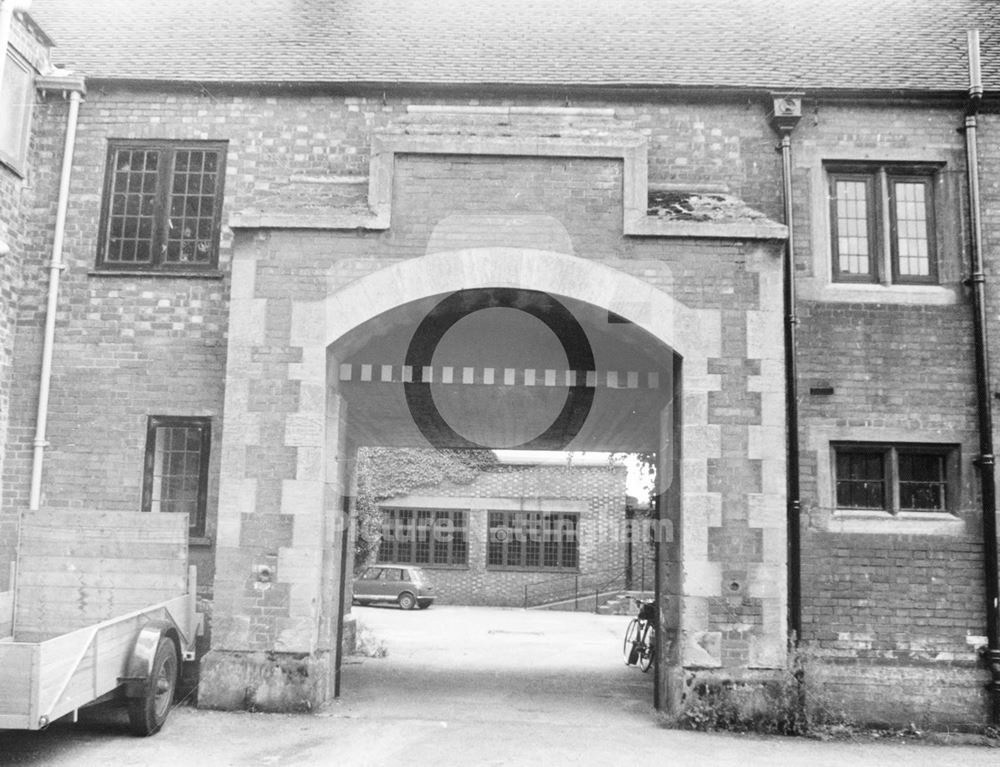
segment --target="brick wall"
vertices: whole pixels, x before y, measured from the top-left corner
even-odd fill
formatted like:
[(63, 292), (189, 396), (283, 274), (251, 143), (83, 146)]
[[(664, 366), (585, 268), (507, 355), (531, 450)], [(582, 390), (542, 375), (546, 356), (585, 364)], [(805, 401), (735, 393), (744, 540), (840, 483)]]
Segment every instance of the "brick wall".
[[(18, 302), (23, 280), (22, 265), (28, 243), (25, 218), (27, 203), (36, 174), (32, 166), (12, 168), (0, 162), (0, 241), (9, 248), (9, 252), (0, 254), (0, 445), (6, 445), (12, 409), (16, 402), (12, 389), (19, 380), (14, 362)], [(10, 46), (35, 72), (45, 70), (48, 58), (48, 46), (24, 20), (21, 14), (16, 14), (11, 29)], [(16, 522), (0, 512), (0, 592), (8, 587), (9, 571), (6, 565), (10, 558), (11, 541), (16, 537)], [(0, 449), (0, 477), (4, 474), (8, 451)], [(35, 115), (29, 128), (29, 143), (32, 139), (30, 132), (39, 122), (39, 116)], [(4, 502), (4, 487), (0, 484), (0, 507)]]
[[(594, 588), (610, 583), (609, 588), (622, 588), (624, 583), (625, 551), (625, 469), (621, 467), (525, 467), (502, 466), (483, 472), (469, 484), (448, 483), (414, 490), (404, 499), (389, 499), (382, 506), (405, 508), (433, 508), (436, 499), (469, 499), (469, 553), (467, 566), (442, 567), (429, 564), (420, 565), (431, 577), (439, 602), (449, 604), (523, 606), (526, 585), (531, 603), (572, 596), (577, 585), (588, 595), (592, 607)], [(510, 509), (510, 501), (518, 502), (517, 509), (526, 512), (558, 509), (579, 514), (578, 539), (579, 567), (571, 572), (547, 568), (506, 570), (487, 565), (487, 517), (489, 509)], [(582, 503), (560, 506), (558, 501), (577, 501)]]
[[(815, 704), (866, 721), (925, 724), (982, 721), (987, 708), (983, 688), (986, 676), (976, 653), (985, 633), (981, 515), (975, 459), (977, 446), (971, 306), (959, 281), (968, 273), (965, 175), (960, 110), (902, 107), (889, 110), (871, 105), (854, 108), (820, 108), (814, 119), (806, 118), (795, 135), (800, 160), (796, 172), (797, 263), (806, 291), (799, 305), (800, 440), (802, 447), (803, 648)], [(824, 159), (899, 160), (908, 156), (914, 161), (935, 158), (940, 164), (937, 188), (938, 246), (942, 287), (925, 292), (875, 286), (870, 292), (839, 300), (815, 285), (824, 279), (826, 189), (818, 184), (817, 163)], [(950, 511), (944, 518), (846, 518), (832, 507), (831, 440), (943, 443), (956, 446), (961, 456)], [(809, 392), (832, 387), (833, 393)]]
[[(470, 157), (399, 157), (393, 226), (387, 233), (287, 232), (270, 244), (224, 230), (218, 278), (109, 277), (93, 274), (107, 137), (228, 140), (225, 219), (247, 208), (326, 209), (364, 205), (371, 134), (382, 131), (430, 131), (447, 117), (405, 112), (409, 100), (300, 94), (273, 95), (221, 88), (175, 89), (163, 93), (111, 88), (91, 92), (82, 108), (66, 243), (67, 269), (59, 316), (44, 502), (57, 507), (137, 508), (145, 419), (150, 414), (207, 415), (218, 425), (222, 407), (230, 259), (234, 250), (266, 252), (256, 266), (255, 298), (275, 300), (268, 306), (269, 347), (258, 351), (249, 395), (266, 432), (284, 429), (275, 413), (296, 403), (300, 390), (286, 379), (297, 352), (288, 348), (289, 296), (315, 299), (395, 262), (441, 247), (488, 243), (491, 227), (460, 222), (435, 242), (432, 227), (457, 214), (539, 214), (560, 224), (538, 230), (542, 246), (564, 236), (576, 254), (601, 261), (667, 291), (687, 305), (724, 311), (724, 352), (710, 370), (724, 382), (705, 405), (721, 437), (709, 491), (722, 494), (727, 529), (746, 524), (738, 498), (765, 483), (758, 466), (747, 460), (746, 427), (759, 421), (762, 404), (745, 383), (759, 370), (747, 357), (739, 311), (759, 308), (755, 249), (741, 242), (620, 237), (620, 163), (602, 160)], [(953, 295), (952, 303), (907, 299), (828, 302), (807, 291), (800, 305), (804, 528), (804, 639), (837, 668), (847, 696), (865, 712), (866, 678), (886, 664), (913, 678), (952, 680), (948, 690), (924, 686), (943, 703), (962, 699), (961, 716), (981, 716), (967, 682), (976, 672), (969, 638), (982, 630), (981, 600), (971, 574), (981, 571), (974, 469), (975, 433), (968, 303), (958, 284), (966, 272), (959, 108), (822, 104), (806, 116), (796, 133), (795, 210), (798, 273), (821, 281), (823, 187), (815, 171), (827, 151), (859, 159), (932, 155), (943, 164), (942, 275)], [(820, 505), (823, 453), (810, 440), (830, 429), (862, 435), (908, 430), (961, 447), (962, 502), (952, 534), (844, 533), (829, 529), (831, 510)], [(627, 130), (648, 136), (650, 182), (724, 185), (773, 218), (780, 217), (780, 166), (763, 104), (680, 102), (612, 104), (614, 117), (585, 116), (555, 126), (555, 132), (593, 136)], [(19, 290), (18, 330), (14, 357), (7, 441), (0, 546), (10, 551), (13, 516), (26, 500), (39, 339), (65, 105), (52, 98), (38, 108), (31, 158), (30, 221), (22, 232), (24, 278), (3, 274), (4, 290)], [(250, 470), (261, 482), (256, 511), (271, 513), (248, 524), (245, 544), (265, 546), (288, 534), (275, 507), (295, 453), (288, 447), (277, 464), (267, 455)], [(725, 662), (740, 662), (750, 646), (742, 627), (760, 622), (760, 607), (749, 594), (737, 594), (710, 605), (710, 626), (730, 637)], [(706, 544), (715, 561), (737, 563), (723, 570), (723, 581), (738, 584), (763, 555), (748, 536), (717, 533)], [(996, 119), (988, 117), (982, 143), (988, 254), (1000, 238), (1000, 198), (991, 180), (1000, 173), (1000, 142), (990, 140)], [(552, 119), (526, 115), (504, 130), (527, 135), (553, 131)], [(213, 462), (208, 537), (213, 531), (219, 465)], [(822, 397), (808, 394), (811, 382), (827, 382), (836, 393)], [(13, 206), (10, 181), (0, 185), (0, 206)], [(524, 99), (517, 103), (556, 107), (562, 100)], [(1000, 336), (991, 311), (992, 344)], [(575, 106), (609, 106), (593, 100)]]

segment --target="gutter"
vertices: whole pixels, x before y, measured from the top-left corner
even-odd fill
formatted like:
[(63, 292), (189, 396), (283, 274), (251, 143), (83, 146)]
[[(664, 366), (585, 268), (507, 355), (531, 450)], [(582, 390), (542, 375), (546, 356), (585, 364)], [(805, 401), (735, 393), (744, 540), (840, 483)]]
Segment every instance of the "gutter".
[(46, 438), (48, 410), (60, 275), (65, 267), (62, 260), (62, 254), (79, 108), (85, 89), (84, 78), (77, 76), (43, 76), (36, 79), (36, 87), (41, 90), (60, 90), (69, 96), (69, 107), (55, 223), (51, 258), (49, 266), (49, 282), (42, 351), (42, 357), (33, 452), (29, 502), (29, 511), (38, 510), (40, 504), (42, 471), (45, 447), (49, 446)]
[(1000, 725), (1000, 602), (998, 568), (995, 465), (987, 325), (978, 153), (978, 118), (983, 92), (979, 63), (979, 30), (969, 30), (968, 37), (970, 86), (964, 126), (970, 205), (972, 271), (966, 283), (972, 288), (977, 401), (978, 405), (979, 455), (977, 461), (980, 471), (986, 610), (986, 627), (987, 645), (982, 652), (991, 676), (988, 687), (991, 704), (991, 723)]
[[(734, 85), (597, 82), (506, 83), (497, 81), (467, 82), (363, 80), (329, 80), (307, 79), (292, 81), (260, 79), (194, 79), (189, 75), (172, 78), (88, 74), (90, 87), (167, 90), (175, 92), (196, 92), (207, 98), (252, 92), (303, 95), (350, 96), (366, 96), (374, 100), (384, 97), (404, 98), (425, 97), (479, 98), (524, 95), (574, 104), (595, 99), (632, 102), (637, 99), (656, 101), (681, 98), (700, 103), (716, 102), (720, 99), (735, 99), (743, 104), (803, 85)], [(871, 87), (829, 88), (817, 84), (808, 90), (810, 102), (874, 103), (884, 105), (887, 101), (948, 107), (965, 104), (967, 90)], [(984, 94), (984, 104), (993, 109), (1000, 108), (1000, 95)]]
[(801, 119), (802, 92), (773, 93), (772, 128), (782, 137), (778, 148), (781, 153), (784, 220), (787, 231), (783, 262), (785, 381), (786, 411), (786, 472), (787, 574), (788, 630), (792, 642), (797, 645), (802, 634), (801, 607), (801, 516), (797, 355), (796, 331), (797, 327), (794, 252), (794, 228), (793, 223), (791, 134)]

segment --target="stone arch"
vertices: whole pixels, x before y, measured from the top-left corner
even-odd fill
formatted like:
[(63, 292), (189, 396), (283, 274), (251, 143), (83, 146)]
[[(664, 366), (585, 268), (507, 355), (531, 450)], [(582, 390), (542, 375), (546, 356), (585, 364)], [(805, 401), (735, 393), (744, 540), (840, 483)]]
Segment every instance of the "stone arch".
[[(276, 664), (260, 653), (279, 653), (308, 668), (311, 690), (293, 692), (318, 701), (333, 691), (330, 656), (341, 646), (335, 635), (344, 578), (335, 574), (345, 563), (344, 499), (350, 496), (344, 466), (350, 459), (346, 408), (337, 391), (338, 373), (330, 350), (334, 342), (382, 314), (431, 297), (465, 289), (514, 288), (545, 292), (613, 312), (637, 326), (683, 361), (682, 376), (674, 375), (673, 422), (661, 415), (661, 434), (671, 434), (674, 456), (668, 464), (684, 482), (671, 482), (668, 517), (675, 527), (664, 572), (672, 591), (660, 593), (661, 624), (671, 630), (669, 641), (663, 638), (657, 702), (670, 710), (679, 706), (684, 668), (781, 668), (785, 660), (784, 525), (784, 410), (780, 272), (769, 262), (753, 281), (754, 290), (732, 302), (703, 289), (698, 309), (684, 303), (663, 288), (601, 262), (547, 250), (495, 247), (444, 251), (393, 263), (345, 285), (329, 270), (326, 289), (301, 295), (261, 279), (260, 265), (299, 243), (289, 234), (234, 259), (222, 444), (212, 651), (203, 665), (205, 698), (214, 707), (239, 707), (237, 697)], [(728, 642), (715, 609), (720, 601), (738, 596), (761, 618), (746, 628), (747, 638)], [(737, 551), (738, 573), (719, 551)], [(276, 359), (260, 352), (273, 352), (276, 341), (289, 349)], [(286, 706), (286, 691), (274, 694), (276, 706)], [(270, 577), (264, 582), (257, 576), (265, 565)]]
[(706, 355), (719, 346), (719, 326), (702, 312), (691, 309), (669, 294), (634, 276), (594, 261), (556, 252), (529, 249), (493, 247), (440, 252), (400, 262), (363, 277), (328, 295), (325, 301), (325, 343), (330, 344), (363, 322), (404, 303), (433, 295), (471, 288), (503, 287), (524, 288), (565, 296), (608, 309), (641, 327), (685, 359)]

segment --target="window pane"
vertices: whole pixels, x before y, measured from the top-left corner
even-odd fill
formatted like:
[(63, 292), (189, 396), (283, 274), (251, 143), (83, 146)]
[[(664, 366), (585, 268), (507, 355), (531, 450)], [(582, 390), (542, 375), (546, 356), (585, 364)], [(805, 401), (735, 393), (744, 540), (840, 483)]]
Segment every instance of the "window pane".
[(929, 234), (928, 224), (929, 220), (927, 201), (927, 183), (922, 181), (893, 181), (895, 241), (897, 262), (896, 267), (898, 275), (902, 277), (926, 277), (930, 275)]
[(489, 512), (488, 518), (489, 528), (488, 533), (487, 564), (493, 566), (502, 566), (505, 562), (506, 540), (507, 536), (506, 532), (505, 515), (500, 512)]
[(415, 543), (413, 563), (420, 564), (426, 564), (430, 562), (431, 539), (431, 512), (426, 510), (420, 510), (415, 512)]
[(111, 185), (114, 191), (108, 215), (104, 261), (124, 266), (151, 264), (159, 158), (159, 150), (137, 149), (118, 149), (112, 156), (112, 178)]
[(837, 266), (840, 275), (859, 276), (872, 274), (872, 262), (869, 247), (870, 236), (868, 184), (865, 180), (838, 180), (834, 184), (835, 201)]
[(158, 426), (154, 428), (153, 439), (152, 474), (147, 480), (150, 489), (149, 506), (152, 511), (189, 514), (189, 525), (199, 529), (203, 523), (203, 499), (201, 495), (203, 455), (208, 448), (206, 440), (207, 432), (203, 424)]
[(838, 450), (836, 456), (836, 505), (840, 508), (857, 508), (882, 509), (887, 508), (885, 486), (885, 457), (883, 453), (873, 452), (853, 452)]
[(210, 263), (214, 246), (211, 234), (214, 228), (215, 214), (215, 199), (218, 180), (216, 152), (212, 150), (178, 150), (175, 154), (167, 228), (167, 247), (164, 260), (169, 263), (188, 263), (202, 265)]
[(900, 453), (898, 457), (900, 500), (900, 508), (904, 510), (946, 510), (946, 485), (945, 460), (943, 455)]

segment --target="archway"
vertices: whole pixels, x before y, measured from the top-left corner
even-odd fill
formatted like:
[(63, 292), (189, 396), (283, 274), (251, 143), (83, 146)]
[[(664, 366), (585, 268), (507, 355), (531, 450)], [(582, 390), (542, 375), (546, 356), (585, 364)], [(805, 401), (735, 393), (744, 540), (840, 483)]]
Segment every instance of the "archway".
[[(387, 383), (400, 442), (427, 440), (404, 393), (438, 383), (414, 375), (399, 328), (415, 329), (442, 304), (463, 295), (486, 301), (477, 310), (512, 309), (510, 302), (529, 295), (561, 304), (599, 348), (611, 348), (620, 333), (632, 334), (620, 349), (643, 358), (643, 364), (608, 370), (595, 358), (593, 371), (573, 369), (579, 362), (502, 364), (520, 372), (523, 388), (530, 368), (543, 386), (598, 384), (595, 401), (657, 378), (657, 396), (670, 395), (639, 408), (644, 434), (655, 433), (659, 448), (661, 517), (669, 536), (662, 547), (658, 575), (670, 588), (659, 592), (660, 623), (663, 627), (657, 703), (673, 709), (680, 702), (684, 666), (721, 667), (727, 659), (716, 608), (742, 593), (764, 617), (751, 630), (755, 641), (742, 665), (777, 666), (784, 661), (784, 593), (773, 572), (783, 534), (772, 516), (777, 500), (769, 485), (766, 499), (754, 487), (729, 493), (740, 500), (731, 525), (722, 514), (719, 478), (732, 467), (760, 461), (756, 455), (727, 455), (709, 410), (737, 387), (767, 394), (768, 405), (754, 431), (754, 451), (765, 451), (769, 466), (783, 468), (783, 460), (762, 444), (783, 427), (782, 415), (770, 405), (780, 394), (780, 351), (762, 370), (759, 359), (774, 349), (760, 339), (781, 321), (775, 311), (777, 282), (762, 280), (760, 302), (740, 315), (743, 349), (723, 349), (723, 312), (718, 308), (693, 308), (642, 279), (594, 261), (547, 251), (495, 247), (436, 253), (395, 263), (345, 285), (331, 275), (325, 297), (258, 299), (254, 289), (256, 263), (235, 264), (219, 529), (216, 621), (208, 687), (217, 664), (222, 675), (256, 650), (308, 654), (317, 679), (323, 680), (324, 659), (335, 647), (344, 586), (345, 500), (350, 497), (348, 467), (355, 444), (366, 441), (345, 388), (357, 384)], [(296, 388), (296, 409), (264, 418), (247, 406), (250, 387), (240, 373), (241, 355), (251, 356), (264, 343), (275, 316), (286, 325), (288, 348), (297, 350), (277, 385)], [(276, 520), (291, 527), (280, 546), (256, 546), (249, 532), (262, 514), (247, 515), (246, 506), (261, 508), (261, 487), (278, 487)], [(271, 591), (249, 584), (264, 595), (255, 605), (271, 606), (266, 595), (283, 585), (286, 597), (273, 603), (278, 617), (257, 620), (246, 572), (260, 574), (261, 548), (274, 548)], [(712, 549), (742, 551), (741, 535), (760, 547), (760, 530), (748, 529), (747, 522), (766, 533), (767, 568), (735, 561), (727, 572)], [(445, 365), (431, 360), (429, 367), (451, 368), (469, 387), (497, 386), (500, 364)], [(588, 445), (587, 432), (601, 433), (588, 412), (574, 438)], [(355, 357), (377, 338), (387, 356), (365, 360)], [(255, 451), (289, 467), (275, 479), (273, 464), (253, 466)], [(555, 306), (540, 306), (526, 313), (545, 328)], [(453, 430), (475, 444), (490, 444), (492, 440), (463, 426)], [(553, 321), (547, 326), (565, 355), (568, 345)], [(508, 434), (503, 438), (518, 446), (540, 435)], [(456, 330), (472, 312), (448, 315)], [(431, 337), (436, 344), (449, 344), (446, 332)], [(492, 383), (485, 380), (487, 367), (494, 367)], [(497, 305), (488, 304), (498, 295), (507, 297)], [(437, 421), (454, 421), (454, 411)]]

